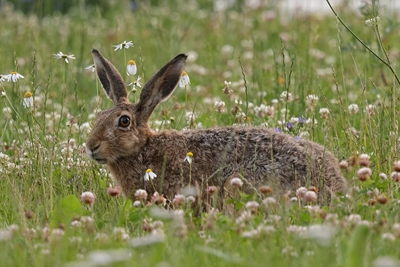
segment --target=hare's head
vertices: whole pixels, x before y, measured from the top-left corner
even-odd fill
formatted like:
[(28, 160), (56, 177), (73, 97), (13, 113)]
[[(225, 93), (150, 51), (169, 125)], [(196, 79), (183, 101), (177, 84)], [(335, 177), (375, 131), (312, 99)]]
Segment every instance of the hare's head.
[(115, 162), (120, 158), (135, 154), (139, 149), (145, 145), (147, 138), (152, 134), (148, 125), (148, 120), (153, 111), (159, 103), (165, 101), (172, 93), (179, 82), (185, 65), (186, 55), (180, 54), (175, 57), (156, 73), (149, 80), (144, 86), (139, 99), (138, 103), (129, 103), (127, 91), (124, 81), (115, 67), (106, 59), (102, 56), (98, 50), (93, 49), (92, 54), (94, 61), (96, 72), (106, 94), (113, 101), (114, 106), (107, 110), (102, 111), (97, 115), (96, 122), (90, 135), (86, 143), (87, 155), (101, 164)]

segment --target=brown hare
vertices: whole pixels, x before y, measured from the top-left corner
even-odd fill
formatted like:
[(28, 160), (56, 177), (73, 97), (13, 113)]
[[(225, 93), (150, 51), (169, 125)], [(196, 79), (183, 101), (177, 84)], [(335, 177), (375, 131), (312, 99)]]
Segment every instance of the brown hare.
[[(87, 155), (101, 164), (106, 164), (108, 169), (121, 188), (125, 196), (134, 199), (134, 194), (137, 189), (145, 189), (150, 195), (157, 191), (170, 201), (185, 186), (195, 186), (202, 200), (207, 199), (207, 186), (218, 186), (220, 196), (224, 195), (224, 189), (235, 175), (244, 181), (244, 190), (254, 190), (262, 185), (270, 185), (283, 192), (302, 186), (313, 186), (317, 188), (319, 202), (330, 203), (332, 193), (345, 191), (346, 182), (341, 174), (336, 158), (322, 146), (307, 140), (299, 139), (277, 131), (260, 127), (236, 126), (197, 130), (167, 130), (153, 133), (148, 124), (149, 118), (159, 103), (168, 99), (179, 82), (185, 65), (186, 55), (180, 53), (152, 76), (143, 88), (138, 103), (129, 103), (125, 84), (118, 70), (94, 48), (92, 53), (98, 77), (107, 95), (114, 103), (113, 107), (99, 113), (92, 131), (86, 143)], [(146, 172), (149, 168), (158, 176), (153, 179), (145, 179)], [(187, 152), (193, 153), (193, 161), (189, 164), (185, 159)]]

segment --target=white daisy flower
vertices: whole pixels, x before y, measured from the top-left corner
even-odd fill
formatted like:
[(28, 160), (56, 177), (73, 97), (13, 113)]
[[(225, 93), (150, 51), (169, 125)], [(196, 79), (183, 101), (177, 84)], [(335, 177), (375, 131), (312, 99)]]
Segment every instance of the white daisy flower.
[(24, 95), (23, 104), (24, 108), (29, 108), (33, 106), (33, 97), (32, 93), (28, 91)]
[(145, 175), (144, 174), (144, 179), (145, 181), (149, 181), (150, 179), (152, 180), (158, 176), (153, 172), (152, 171), (151, 169), (147, 169)]
[(114, 51), (120, 50), (120, 49), (122, 50), (123, 48), (128, 49), (130, 47), (134, 47), (133, 42), (131, 41), (125, 41), (122, 43), (117, 45), (113, 45), (114, 49)]
[(135, 61), (131, 60), (129, 60), (127, 66), (126, 71), (128, 76), (132, 76), (136, 74), (137, 72), (137, 67)]
[(20, 79), (24, 78), (24, 76), (16, 72), (11, 72), (10, 74), (6, 75), (4, 75), (4, 80), (5, 78), (8, 82), (12, 82), (11, 81), (15, 83), (16, 82)]
[(5, 81), (6, 79), (6, 75), (4, 75), (0, 74), (0, 83)]
[(53, 54), (53, 58), (60, 59), (64, 59), (66, 63), (69, 63), (68, 59), (76, 59), (74, 55), (73, 54), (69, 55), (65, 54), (64, 53), (60, 51), (59, 53), (55, 54)]
[(128, 86), (132, 86), (132, 87), (131, 91), (134, 92), (136, 91), (136, 86), (141, 88), (142, 86), (141, 81), (140, 83), (141, 77), (139, 76), (136, 81), (134, 81), (128, 84)]
[(179, 82), (179, 86), (182, 88), (183, 88), (187, 85), (190, 84), (190, 80), (188, 74), (184, 71), (183, 70), (181, 77), (181, 78)]
[(87, 67), (84, 68), (87, 70), (91, 70), (93, 73), (95, 70), (95, 65), (93, 64)]
[(184, 160), (185, 161), (187, 161), (190, 165), (192, 163), (193, 159), (193, 153), (191, 152), (187, 152), (186, 156)]

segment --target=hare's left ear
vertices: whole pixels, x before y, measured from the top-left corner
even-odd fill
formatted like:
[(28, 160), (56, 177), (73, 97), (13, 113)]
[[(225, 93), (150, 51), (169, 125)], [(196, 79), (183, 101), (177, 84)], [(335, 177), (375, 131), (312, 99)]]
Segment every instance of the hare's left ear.
[(141, 93), (139, 101), (136, 107), (138, 114), (137, 118), (139, 123), (146, 123), (153, 111), (159, 103), (165, 101), (171, 95), (178, 84), (181, 78), (187, 56), (183, 54), (179, 54), (174, 58), (170, 61), (155, 74), (153, 75), (145, 85)]
[(92, 54), (97, 75), (102, 85), (104, 90), (109, 98), (114, 101), (114, 105), (121, 103), (128, 103), (127, 92), (125, 84), (123, 79), (116, 68), (109, 61), (103, 57), (99, 51), (93, 48)]

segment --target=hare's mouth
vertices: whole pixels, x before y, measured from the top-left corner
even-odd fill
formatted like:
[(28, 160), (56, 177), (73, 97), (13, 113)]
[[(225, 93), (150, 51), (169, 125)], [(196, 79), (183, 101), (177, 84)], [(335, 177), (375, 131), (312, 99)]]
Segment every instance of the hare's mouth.
[(99, 158), (93, 157), (93, 158), (97, 163), (102, 164), (106, 164), (107, 162), (107, 160), (103, 158)]

